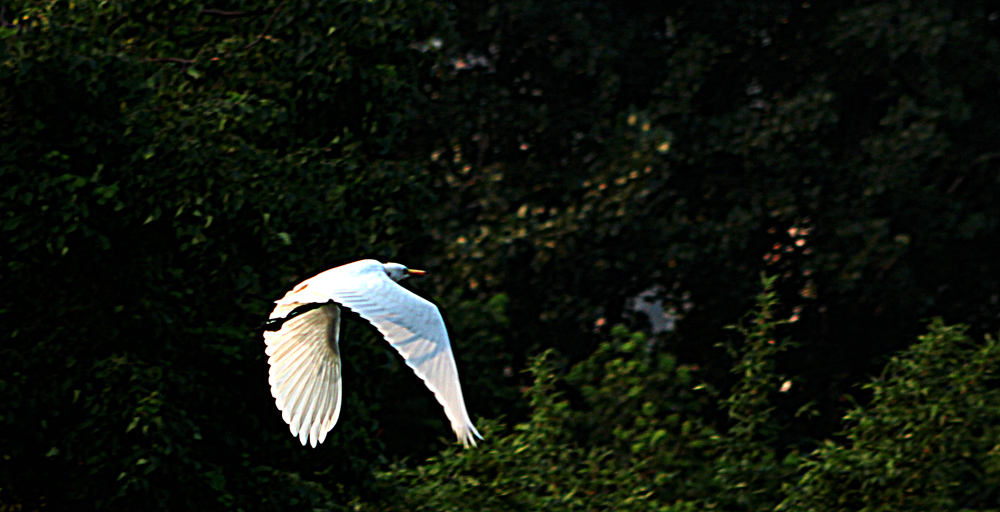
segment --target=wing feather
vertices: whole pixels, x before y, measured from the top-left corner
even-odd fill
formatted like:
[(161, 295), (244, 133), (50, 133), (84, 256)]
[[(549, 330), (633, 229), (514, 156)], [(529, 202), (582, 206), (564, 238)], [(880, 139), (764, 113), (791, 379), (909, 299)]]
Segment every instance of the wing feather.
[[(340, 310), (336, 304), (327, 304), (287, 320), (278, 331), (265, 331), (264, 337), (267, 347), (265, 352), (269, 357), (269, 384), (277, 405), (293, 436), (298, 437), (301, 443), (316, 446), (335, 425), (339, 417), (341, 402), (341, 365), (339, 347)], [(303, 303), (278, 303), (270, 318), (284, 318)]]
[(436, 398), (443, 407), (454, 431), (464, 445), (475, 445), (475, 437), (482, 438), (473, 425), (465, 405), (454, 357), (443, 318), (435, 305), (404, 288), (389, 278), (379, 265), (376, 271), (358, 273), (351, 277), (328, 282), (332, 285), (326, 290), (332, 300), (353, 310), (376, 327), (390, 345), (402, 355), (406, 363), (434, 394)]

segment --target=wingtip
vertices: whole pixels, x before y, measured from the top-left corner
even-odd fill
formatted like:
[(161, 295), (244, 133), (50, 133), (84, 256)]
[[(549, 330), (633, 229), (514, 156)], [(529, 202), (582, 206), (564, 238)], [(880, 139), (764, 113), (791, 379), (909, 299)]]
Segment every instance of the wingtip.
[(472, 447), (477, 447), (476, 438), (482, 440), (483, 436), (476, 430), (474, 426), (470, 424), (463, 427), (462, 432), (457, 432), (459, 440), (465, 448)]

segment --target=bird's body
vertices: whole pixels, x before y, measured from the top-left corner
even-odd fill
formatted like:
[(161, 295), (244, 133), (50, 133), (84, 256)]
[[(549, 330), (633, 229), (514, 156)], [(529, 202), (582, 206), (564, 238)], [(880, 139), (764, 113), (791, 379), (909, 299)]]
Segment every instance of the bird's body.
[(374, 260), (362, 260), (328, 270), (298, 284), (278, 301), (265, 328), (264, 336), (269, 365), (269, 383), (278, 408), (291, 431), (304, 444), (320, 444), (339, 419), (341, 401), (341, 360), (339, 348), (340, 305), (349, 308), (374, 325), (434, 394), (443, 407), (459, 440), (465, 445), (475, 445), (475, 437), (481, 437), (473, 425), (466, 409), (455, 363), (444, 321), (435, 305), (397, 284), (400, 279), (424, 273), (393, 263), (384, 264)]

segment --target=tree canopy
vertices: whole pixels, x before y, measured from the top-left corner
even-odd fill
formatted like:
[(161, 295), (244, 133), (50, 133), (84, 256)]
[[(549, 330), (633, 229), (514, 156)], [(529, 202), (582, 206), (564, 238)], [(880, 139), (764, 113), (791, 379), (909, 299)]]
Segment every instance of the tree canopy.
[[(1000, 328), (1000, 151), (1000, 72), (1000, 12), (991, 1), (721, 2), (504, 1), (448, 3), (429, 0), (18, 2), (0, 2), (0, 394), (0, 506), (5, 510), (72, 509), (393, 510), (429, 509), (814, 510), (987, 510), (999, 508), (995, 332)], [(345, 399), (340, 423), (318, 450), (300, 447), (273, 406), (259, 328), (274, 300), (295, 283), (332, 266), (367, 257), (397, 261), (432, 272), (406, 285), (440, 305), (451, 333), (470, 411), (487, 438), (478, 450), (457, 450), (438, 404), (376, 332), (355, 316), (343, 324)], [(666, 330), (631, 306), (640, 293), (665, 310)]]

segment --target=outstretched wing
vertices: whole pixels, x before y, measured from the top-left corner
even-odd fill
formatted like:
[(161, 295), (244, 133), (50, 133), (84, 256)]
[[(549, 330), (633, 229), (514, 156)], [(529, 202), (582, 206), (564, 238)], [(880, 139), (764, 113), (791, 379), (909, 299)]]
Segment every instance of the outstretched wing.
[[(338, 343), (340, 322), (340, 308), (335, 304), (325, 304), (316, 308), (314, 304), (294, 302), (285, 304), (278, 304), (270, 315), (270, 319), (287, 318), (276, 331), (264, 331), (269, 367), (269, 382), (272, 394), (285, 422), (289, 424), (292, 435), (298, 437), (303, 445), (308, 443), (312, 446), (322, 443), (339, 418), (342, 398), (341, 387), (341, 362)], [(293, 314), (297, 309), (302, 314)]]
[(473, 425), (466, 409), (454, 357), (443, 318), (435, 305), (404, 288), (389, 278), (380, 265), (371, 271), (363, 271), (323, 282), (323, 293), (336, 302), (353, 310), (376, 327), (390, 344), (404, 357), (406, 363), (435, 395), (443, 407), (457, 437), (465, 445), (475, 445), (475, 437), (482, 438)]

